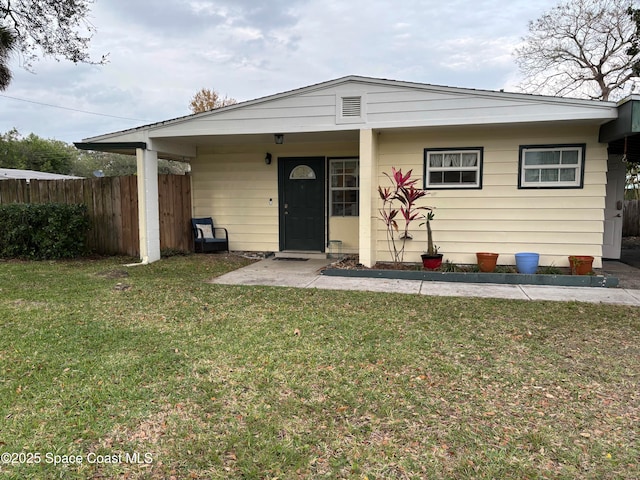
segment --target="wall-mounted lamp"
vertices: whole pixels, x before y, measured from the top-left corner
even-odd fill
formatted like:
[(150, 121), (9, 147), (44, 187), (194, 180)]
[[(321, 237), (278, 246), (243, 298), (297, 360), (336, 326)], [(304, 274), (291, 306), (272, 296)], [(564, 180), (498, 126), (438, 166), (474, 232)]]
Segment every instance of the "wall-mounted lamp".
[(279, 145), (284, 143), (284, 135), (282, 134), (274, 134), (274, 139), (275, 143)]
[(272, 161), (272, 154), (268, 152), (267, 152), (265, 156), (265, 163), (266, 165), (270, 165)]

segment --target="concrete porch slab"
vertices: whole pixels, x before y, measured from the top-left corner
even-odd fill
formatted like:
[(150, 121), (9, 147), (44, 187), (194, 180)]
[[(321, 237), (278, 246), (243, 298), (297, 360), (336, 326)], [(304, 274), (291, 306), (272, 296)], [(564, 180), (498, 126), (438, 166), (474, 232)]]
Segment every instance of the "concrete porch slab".
[(219, 284), (283, 286), (304, 288), (316, 280), (320, 270), (333, 260), (327, 259), (307, 259), (303, 261), (295, 260), (291, 261), (287, 260), (278, 260), (272, 257), (260, 261), (213, 279), (207, 283)]
[(350, 277), (321, 275), (321, 270), (333, 261), (329, 259), (311, 259), (304, 261), (290, 261), (268, 258), (211, 280), (207, 283), (234, 285), (255, 285), (336, 290), (351, 290), (445, 296), (514, 299), (522, 300), (571, 301), (640, 306), (640, 289), (636, 290), (617, 288), (571, 287), (544, 285), (528, 285), (446, 282), (428, 281), (416, 279), (405, 279)]

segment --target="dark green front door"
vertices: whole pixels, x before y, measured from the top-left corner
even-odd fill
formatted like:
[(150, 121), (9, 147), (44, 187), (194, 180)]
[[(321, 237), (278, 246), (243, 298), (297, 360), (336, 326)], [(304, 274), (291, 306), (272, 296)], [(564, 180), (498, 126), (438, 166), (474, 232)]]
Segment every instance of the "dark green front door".
[(325, 251), (325, 245), (325, 161), (323, 157), (312, 157), (310, 158), (282, 158), (278, 159), (279, 176), (280, 250), (292, 250)]

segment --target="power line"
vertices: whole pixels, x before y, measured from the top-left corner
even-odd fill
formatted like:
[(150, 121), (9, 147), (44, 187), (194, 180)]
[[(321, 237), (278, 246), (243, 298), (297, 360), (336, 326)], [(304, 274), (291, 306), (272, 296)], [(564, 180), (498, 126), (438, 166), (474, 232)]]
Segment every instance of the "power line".
[(30, 100), (15, 97), (3, 94), (0, 94), (0, 97), (3, 97), (19, 101), (40, 105), (49, 107), (62, 109), (76, 112), (94, 115), (113, 118), (120, 119), (131, 120), (143, 122), (148, 122), (148, 120), (126, 117), (124, 117), (106, 114), (88, 111), (66, 107)]

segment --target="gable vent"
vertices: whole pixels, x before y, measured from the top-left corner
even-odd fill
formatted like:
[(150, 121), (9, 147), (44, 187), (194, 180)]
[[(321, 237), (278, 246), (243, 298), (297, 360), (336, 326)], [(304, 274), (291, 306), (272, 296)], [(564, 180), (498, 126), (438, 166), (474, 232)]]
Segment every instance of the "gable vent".
[(342, 117), (361, 117), (362, 111), (362, 104), (360, 96), (350, 96), (348, 97), (342, 97)]

